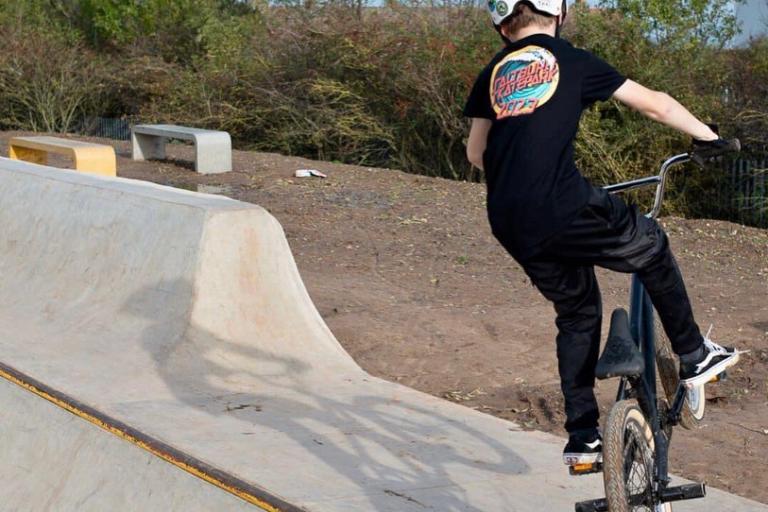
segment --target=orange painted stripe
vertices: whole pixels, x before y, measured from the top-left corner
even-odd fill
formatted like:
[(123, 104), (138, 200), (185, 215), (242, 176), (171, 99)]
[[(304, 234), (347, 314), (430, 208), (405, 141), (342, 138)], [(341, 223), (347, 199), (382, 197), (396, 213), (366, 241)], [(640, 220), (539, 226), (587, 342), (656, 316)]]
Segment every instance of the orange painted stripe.
[(28, 391), (113, 434), (145, 450), (183, 470), (235, 496), (268, 512), (305, 512), (304, 510), (288, 503), (251, 484), (234, 477), (145, 434), (138, 431), (67, 396), (0, 362), (0, 376)]

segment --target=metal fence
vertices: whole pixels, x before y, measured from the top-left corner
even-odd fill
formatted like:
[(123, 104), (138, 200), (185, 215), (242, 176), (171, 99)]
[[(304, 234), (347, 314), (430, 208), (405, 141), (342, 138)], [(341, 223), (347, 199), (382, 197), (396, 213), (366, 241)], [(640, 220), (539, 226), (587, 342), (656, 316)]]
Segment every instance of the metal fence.
[(130, 140), (131, 136), (131, 126), (138, 121), (132, 118), (115, 118), (93, 117), (89, 117), (82, 120), (77, 131), (85, 135), (114, 139), (115, 140)]
[(721, 193), (721, 202), (720, 207), (725, 210), (727, 220), (731, 220), (743, 224), (761, 227), (768, 227), (768, 159), (739, 159), (727, 164), (726, 170), (728, 176), (723, 185)]

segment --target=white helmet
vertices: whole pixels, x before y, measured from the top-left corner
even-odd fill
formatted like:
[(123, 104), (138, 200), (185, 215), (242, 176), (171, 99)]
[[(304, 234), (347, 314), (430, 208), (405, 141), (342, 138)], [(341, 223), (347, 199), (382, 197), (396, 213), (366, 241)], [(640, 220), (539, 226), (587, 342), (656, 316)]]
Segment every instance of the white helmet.
[(516, 5), (522, 2), (527, 2), (537, 11), (554, 16), (558, 16), (565, 11), (566, 2), (562, 0), (488, 0), (488, 9), (491, 15), (494, 25), (498, 27), (506, 19), (511, 15)]

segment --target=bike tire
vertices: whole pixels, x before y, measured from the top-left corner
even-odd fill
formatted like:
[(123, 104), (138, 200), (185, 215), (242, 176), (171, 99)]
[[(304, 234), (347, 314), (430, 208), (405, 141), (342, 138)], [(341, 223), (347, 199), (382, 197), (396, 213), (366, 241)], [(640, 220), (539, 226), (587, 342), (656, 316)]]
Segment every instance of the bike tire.
[[(655, 323), (656, 357), (659, 379), (669, 404), (673, 404), (679, 381), (679, 363), (672, 349), (670, 342), (657, 318)], [(686, 400), (681, 412), (680, 425), (689, 430), (693, 430), (698, 428), (705, 412), (706, 398), (704, 384), (686, 393)]]
[[(622, 400), (614, 404), (605, 423), (603, 437), (603, 477), (609, 512), (671, 512), (671, 504), (654, 503), (652, 488), (654, 465), (654, 443), (651, 429), (635, 400)], [(630, 496), (635, 496), (642, 502), (630, 503)]]

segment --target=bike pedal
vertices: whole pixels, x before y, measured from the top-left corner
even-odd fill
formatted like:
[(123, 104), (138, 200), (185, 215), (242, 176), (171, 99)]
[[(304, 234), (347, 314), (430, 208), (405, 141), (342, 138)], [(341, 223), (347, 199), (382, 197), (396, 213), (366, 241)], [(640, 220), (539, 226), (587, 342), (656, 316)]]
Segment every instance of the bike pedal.
[(607, 500), (604, 498), (592, 500), (576, 503), (575, 508), (575, 512), (608, 512), (608, 507)]
[(594, 463), (590, 463), (576, 464), (569, 466), (569, 471), (570, 475), (575, 476), (579, 476), (602, 472), (603, 466), (602, 462), (596, 462)]

